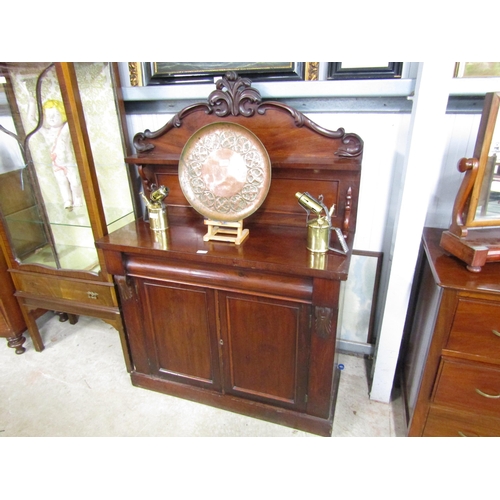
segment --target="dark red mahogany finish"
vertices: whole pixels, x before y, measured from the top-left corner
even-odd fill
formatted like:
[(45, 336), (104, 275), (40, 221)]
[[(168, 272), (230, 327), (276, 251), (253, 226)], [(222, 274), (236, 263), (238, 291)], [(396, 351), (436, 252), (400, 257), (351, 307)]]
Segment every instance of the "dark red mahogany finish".
[[(229, 74), (219, 82), (206, 103), (195, 104), (182, 110), (159, 131), (138, 133), (134, 140), (138, 153), (126, 160), (139, 168), (145, 194), (163, 184), (171, 190), (166, 202), (170, 227), (162, 237), (153, 234), (147, 222), (139, 220), (101, 239), (96, 245), (104, 252), (107, 270), (114, 275), (119, 290), (133, 367), (131, 377), (135, 385), (200, 402), (326, 436), (331, 434), (339, 374), (336, 359), (336, 339), (341, 283), (347, 279), (350, 257), (329, 252), (322, 260), (306, 250), (306, 212), (297, 204), (296, 191), (307, 191), (316, 197), (323, 193), (326, 206), (337, 205), (332, 224), (341, 228), (351, 248), (355, 233), (363, 143), (357, 135), (323, 129), (296, 110), (278, 102), (263, 102), (249, 80)], [(202, 241), (206, 230), (203, 219), (185, 200), (178, 179), (178, 161), (184, 145), (194, 132), (203, 126), (217, 121), (238, 123), (251, 130), (264, 144), (272, 162), (272, 179), (268, 196), (257, 211), (243, 221), (250, 235), (241, 245), (223, 242)]]

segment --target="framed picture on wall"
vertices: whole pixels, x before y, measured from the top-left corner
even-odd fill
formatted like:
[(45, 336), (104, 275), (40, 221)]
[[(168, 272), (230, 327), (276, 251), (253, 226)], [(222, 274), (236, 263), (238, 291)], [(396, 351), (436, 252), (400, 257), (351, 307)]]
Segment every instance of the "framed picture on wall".
[(401, 78), (403, 62), (377, 62), (373, 63), (361, 62), (329, 62), (327, 69), (327, 80), (333, 80), (374, 79), (380, 79)]
[(269, 81), (306, 80), (306, 63), (302, 62), (143, 62), (141, 63), (128, 63), (132, 81), (133, 74), (136, 75), (136, 85), (143, 86), (173, 84), (213, 83), (215, 79), (222, 76), (229, 71), (234, 71), (255, 81)]
[(500, 77), (500, 62), (457, 62), (455, 68), (455, 78), (470, 78), (493, 77)]

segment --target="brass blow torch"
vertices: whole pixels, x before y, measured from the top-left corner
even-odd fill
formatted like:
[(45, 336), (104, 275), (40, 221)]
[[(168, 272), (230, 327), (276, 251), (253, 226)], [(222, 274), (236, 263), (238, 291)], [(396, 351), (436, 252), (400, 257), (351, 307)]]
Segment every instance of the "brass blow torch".
[[(325, 253), (329, 250), (337, 253), (344, 254), (348, 253), (348, 247), (340, 229), (332, 227), (331, 220), (333, 214), (335, 210), (335, 203), (329, 210), (323, 202), (323, 197), (321, 194), (317, 200), (307, 192), (297, 192), (295, 195), (299, 203), (307, 211), (307, 218), (306, 222), (307, 228), (307, 249), (312, 252)], [(332, 229), (337, 235), (343, 251), (330, 247), (330, 237)], [(310, 212), (314, 212), (316, 219), (309, 220)], [(323, 211), (325, 215), (321, 215)]]

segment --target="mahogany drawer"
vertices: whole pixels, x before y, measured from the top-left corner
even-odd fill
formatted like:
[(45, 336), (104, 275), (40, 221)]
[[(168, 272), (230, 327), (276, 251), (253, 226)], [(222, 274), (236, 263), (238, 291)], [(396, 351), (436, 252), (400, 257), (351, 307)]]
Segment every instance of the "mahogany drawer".
[(464, 353), (500, 360), (500, 303), (468, 299), (460, 299), (450, 333), (446, 348), (452, 350)]
[(63, 279), (59, 277), (55, 278), (36, 274), (22, 273), (16, 273), (16, 279), (19, 291), (28, 294), (58, 299), (70, 300), (81, 303), (109, 307), (114, 307), (116, 304), (113, 285), (80, 280)]
[(431, 408), (428, 415), (422, 436), (425, 437), (496, 437), (500, 436), (500, 419), (469, 413), (459, 412), (447, 409), (437, 408)]
[(437, 383), (432, 399), (434, 403), (459, 407), (478, 413), (484, 412), (500, 416), (500, 369), (477, 363), (458, 362), (444, 359), (441, 364)]

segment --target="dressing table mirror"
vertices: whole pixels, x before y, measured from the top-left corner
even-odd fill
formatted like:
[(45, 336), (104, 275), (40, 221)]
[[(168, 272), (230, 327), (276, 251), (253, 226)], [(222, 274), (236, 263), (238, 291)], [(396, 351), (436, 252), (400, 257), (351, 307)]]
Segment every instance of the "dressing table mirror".
[(449, 230), (443, 232), (440, 244), (442, 248), (466, 263), (468, 271), (480, 272), (483, 265), (488, 262), (500, 261), (500, 118), (499, 114), (500, 100), (500, 92), (486, 94), (480, 125), (473, 158), (463, 158), (459, 161), (458, 169), (465, 174), (454, 204), (452, 220)]

